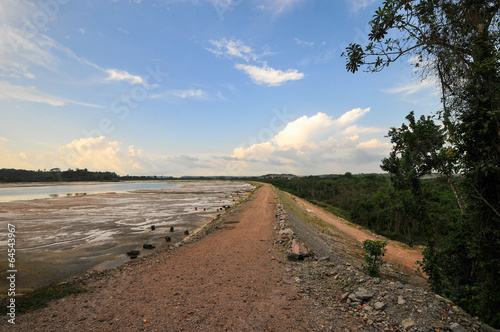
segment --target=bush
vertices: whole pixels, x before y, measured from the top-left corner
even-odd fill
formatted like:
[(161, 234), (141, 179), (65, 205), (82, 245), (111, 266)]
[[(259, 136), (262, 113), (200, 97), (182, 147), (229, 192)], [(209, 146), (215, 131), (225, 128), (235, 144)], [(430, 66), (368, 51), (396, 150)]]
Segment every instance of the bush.
[(375, 241), (367, 239), (363, 243), (364, 257), (367, 263), (363, 265), (363, 269), (372, 277), (376, 277), (380, 276), (380, 267), (383, 263), (382, 257), (386, 250), (387, 241), (379, 241), (375, 240)]

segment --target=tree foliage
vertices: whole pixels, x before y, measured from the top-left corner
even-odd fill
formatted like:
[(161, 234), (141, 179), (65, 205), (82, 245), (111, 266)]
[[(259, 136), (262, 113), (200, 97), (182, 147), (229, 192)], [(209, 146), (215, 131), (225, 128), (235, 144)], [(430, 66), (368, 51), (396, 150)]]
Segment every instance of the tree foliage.
[[(432, 272), (431, 282), (433, 289), (453, 299), (474, 315), (478, 315), (495, 326), (500, 327), (500, 219), (500, 2), (480, 0), (386, 0), (370, 21), (371, 29), (368, 45), (350, 44), (343, 56), (347, 58), (346, 69), (354, 73), (362, 67), (371, 72), (378, 72), (404, 56), (411, 56), (414, 64), (424, 75), (434, 75), (441, 87), (443, 109), (438, 113), (444, 125), (443, 146), (435, 145), (441, 152), (436, 154), (431, 145), (428, 155), (423, 155), (418, 151), (427, 137), (436, 137), (431, 124), (425, 126), (425, 119), (421, 119), (422, 132), (416, 135), (409, 126), (391, 130), (389, 136), (402, 138), (406, 145), (401, 148), (397, 146), (389, 158), (384, 161), (383, 167), (392, 173), (395, 180), (414, 181), (422, 172), (433, 169), (447, 176), (462, 210), (462, 217), (451, 227), (445, 246), (429, 253), (425, 260), (426, 268)], [(458, 179), (458, 187), (453, 183)]]

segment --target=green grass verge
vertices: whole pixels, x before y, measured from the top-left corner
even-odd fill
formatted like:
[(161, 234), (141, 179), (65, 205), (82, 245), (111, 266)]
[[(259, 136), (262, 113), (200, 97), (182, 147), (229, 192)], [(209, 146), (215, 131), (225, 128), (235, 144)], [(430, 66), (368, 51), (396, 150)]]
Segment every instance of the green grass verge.
[[(50, 301), (66, 297), (73, 294), (77, 294), (87, 292), (87, 291), (79, 282), (75, 282), (71, 283), (56, 283), (41, 287), (34, 290), (23, 295), (19, 295), (15, 297), (15, 301), (16, 315), (34, 311), (46, 307)], [(8, 310), (7, 306), (10, 302), (10, 298), (2, 298), (0, 301), (1, 304), (0, 315), (6, 317)]]

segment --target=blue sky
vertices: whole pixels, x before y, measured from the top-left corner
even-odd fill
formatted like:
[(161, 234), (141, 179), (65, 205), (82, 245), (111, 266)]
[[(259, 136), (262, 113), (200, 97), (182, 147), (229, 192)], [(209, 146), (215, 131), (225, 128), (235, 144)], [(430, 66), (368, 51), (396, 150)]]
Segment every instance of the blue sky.
[(418, 114), (431, 114), (439, 109), (439, 97), (431, 80), (422, 80), (413, 72), (409, 57), (377, 74), (347, 72), (341, 53), (350, 42), (367, 41), (368, 22), (382, 1), (364, 0), (108, 0), (52, 0), (30, 1), (2, 0), (0, 4), (0, 168), (50, 169), (87, 168), (91, 170), (111, 170), (120, 174), (167, 175), (257, 175), (269, 173), (319, 174), (380, 172), (380, 161), (392, 149), (386, 135), (390, 127), (399, 126), (412, 109)]

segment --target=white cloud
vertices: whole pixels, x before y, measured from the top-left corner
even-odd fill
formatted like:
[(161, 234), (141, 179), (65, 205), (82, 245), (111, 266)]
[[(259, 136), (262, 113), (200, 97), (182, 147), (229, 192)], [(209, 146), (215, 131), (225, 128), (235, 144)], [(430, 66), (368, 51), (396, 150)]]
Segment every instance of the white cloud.
[(0, 100), (15, 100), (33, 102), (41, 103), (45, 103), (54, 106), (62, 106), (66, 104), (60, 99), (56, 97), (45, 94), (40, 92), (33, 86), (28, 87), (11, 85), (10, 83), (4, 81), (0, 81)]
[(290, 9), (297, 4), (302, 3), (300, 2), (305, 2), (305, 0), (260, 0), (260, 5), (258, 5), (258, 8), (265, 11), (269, 11), (273, 12), (277, 14), (280, 14)]
[(266, 64), (262, 67), (252, 65), (236, 64), (235, 68), (246, 72), (255, 83), (270, 86), (279, 86), (289, 81), (299, 80), (304, 78), (304, 74), (299, 72), (295, 69), (289, 69), (285, 71), (274, 69), (266, 65)]
[(315, 143), (311, 138), (320, 134), (326, 129), (330, 128), (334, 123), (332, 117), (320, 112), (311, 117), (304, 116), (294, 121), (287, 124), (285, 128), (276, 135), (272, 140), (280, 150), (285, 150), (294, 149), (300, 151), (301, 148), (306, 147), (314, 147)]
[(265, 143), (255, 144), (248, 148), (244, 148), (242, 147), (234, 149), (233, 153), (231, 157), (241, 159), (258, 160), (262, 161), (263, 160), (267, 160), (268, 158), (276, 149), (271, 142), (263, 142)]
[(295, 41), (298, 46), (305, 47), (312, 47), (314, 46), (314, 42), (311, 42), (303, 41), (297, 38), (295, 38)]
[(67, 104), (75, 104), (84, 106), (89, 107), (99, 108), (103, 108), (102, 106), (70, 100), (65, 99), (50, 95), (39, 91), (36, 87), (32, 86), (21, 86), (13, 85), (5, 81), (0, 81), (0, 100), (15, 101), (23, 101), (48, 104), (52, 106), (63, 106)]
[(127, 151), (123, 151), (120, 147), (120, 143), (116, 141), (109, 141), (105, 136), (94, 138), (83, 138), (77, 139), (59, 148), (59, 152), (61, 160), (67, 167), (74, 168), (85, 168), (97, 170), (107, 170), (116, 172), (120, 174), (126, 174), (132, 170), (142, 168), (140, 161), (136, 157), (142, 153), (135, 150), (134, 146), (130, 146)]
[(213, 48), (207, 48), (207, 50), (218, 56), (222, 56), (233, 59), (235, 58), (239, 59), (243, 59), (247, 62), (251, 60), (256, 61), (258, 57), (255, 52), (251, 47), (244, 44), (241, 40), (229, 39), (224, 38), (220, 40), (211, 40), (209, 41)]
[(226, 161), (233, 164), (233, 170), (243, 174), (269, 172), (290, 172), (298, 174), (327, 173), (333, 173), (337, 170), (341, 172), (346, 172), (346, 165), (350, 166), (349, 171), (358, 172), (364, 172), (378, 168), (381, 159), (390, 151), (391, 146), (383, 137), (386, 130), (381, 128), (365, 127), (355, 124), (371, 110), (358, 108), (349, 111), (336, 118), (321, 112), (311, 116), (303, 116), (289, 123), (273, 137), (265, 142), (254, 144), (248, 147), (238, 147), (234, 149), (232, 157), (238, 159)]
[(160, 94), (152, 94), (149, 98), (156, 99), (168, 97), (175, 97), (185, 99), (191, 98), (196, 99), (206, 99), (208, 98), (208, 94), (204, 91), (200, 89), (189, 89), (185, 90), (170, 90)]
[(371, 139), (371, 140), (359, 143), (356, 147), (359, 148), (371, 149), (382, 148), (386, 148), (390, 149), (392, 145), (390, 143), (384, 142), (379, 141), (381, 140), (375, 139)]
[(106, 72), (109, 76), (104, 80), (109, 81), (124, 81), (128, 82), (132, 84), (144, 84), (144, 80), (139, 76), (129, 74), (128, 72), (124, 70), (112, 69), (107, 69)]
[(42, 34), (36, 38), (29, 38), (18, 28), (4, 24), (0, 25), (0, 74), (5, 77), (28, 77), (33, 75), (30, 71), (31, 67), (36, 66), (50, 69), (54, 68), (58, 61), (57, 57), (52, 54), (52, 50), (56, 47), (56, 42)]
[(377, 0), (346, 0), (346, 1), (351, 9), (352, 11), (356, 12), (360, 10), (364, 9), (376, 1)]
[(82, 28), (79, 28), (78, 31), (83, 35), (85, 35), (86, 34), (86, 30)]
[(395, 87), (390, 89), (385, 90), (385, 92), (393, 94), (397, 94), (401, 93), (405, 95), (406, 96), (413, 94), (431, 87), (435, 87), (437, 86), (433, 79), (423, 79), (418, 82), (413, 82)]

